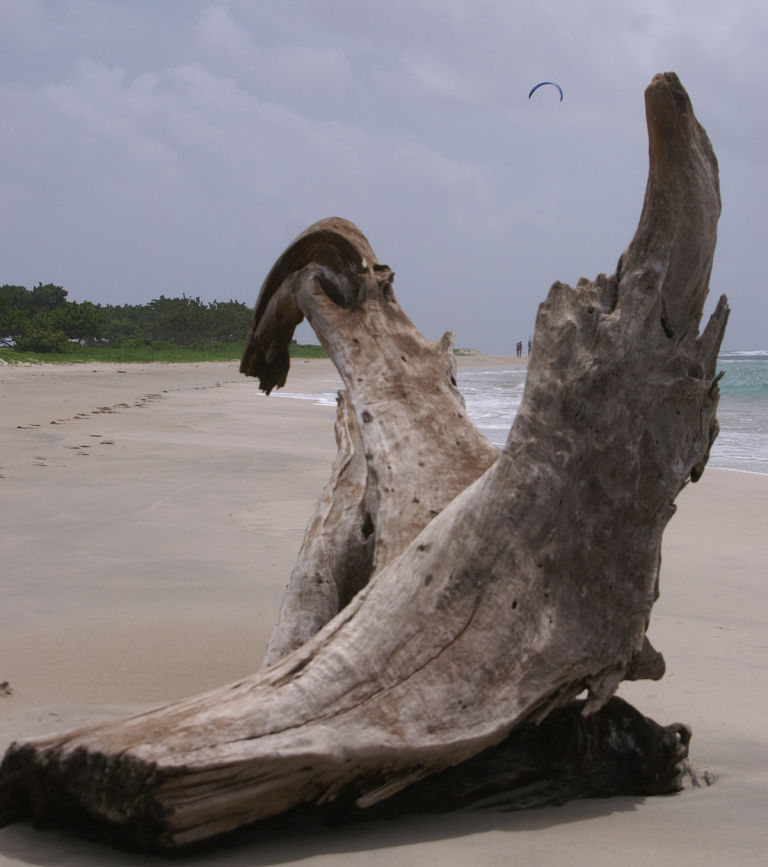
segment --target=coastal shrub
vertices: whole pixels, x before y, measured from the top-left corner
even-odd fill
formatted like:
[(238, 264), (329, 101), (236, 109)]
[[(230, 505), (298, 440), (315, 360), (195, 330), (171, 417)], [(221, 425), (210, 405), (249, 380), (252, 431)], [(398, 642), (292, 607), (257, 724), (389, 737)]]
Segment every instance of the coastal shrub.
[(40, 330), (32, 329), (26, 335), (17, 337), (14, 348), (18, 352), (59, 353), (67, 352), (69, 346), (69, 341), (65, 333), (59, 330)]

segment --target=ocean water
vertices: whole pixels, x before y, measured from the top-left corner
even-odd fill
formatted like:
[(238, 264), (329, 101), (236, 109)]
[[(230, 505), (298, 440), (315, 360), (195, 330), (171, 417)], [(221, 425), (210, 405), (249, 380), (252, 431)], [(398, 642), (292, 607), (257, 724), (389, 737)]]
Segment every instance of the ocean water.
[(768, 350), (723, 353), (718, 360), (718, 370), (725, 373), (720, 382), (721, 395), (718, 407), (719, 435), (712, 449), (709, 466), (764, 474), (768, 474)]
[[(721, 395), (718, 410), (720, 433), (711, 452), (709, 466), (719, 468), (768, 475), (768, 350), (723, 353), (718, 360), (718, 370), (725, 373), (720, 382)], [(468, 414), (490, 441), (499, 446), (503, 445), (522, 398), (527, 370), (523, 367), (508, 368), (474, 369), (458, 373), (458, 385), (465, 398)], [(283, 392), (278, 396), (313, 400), (321, 405), (335, 406), (335, 391), (312, 394), (292, 394)]]

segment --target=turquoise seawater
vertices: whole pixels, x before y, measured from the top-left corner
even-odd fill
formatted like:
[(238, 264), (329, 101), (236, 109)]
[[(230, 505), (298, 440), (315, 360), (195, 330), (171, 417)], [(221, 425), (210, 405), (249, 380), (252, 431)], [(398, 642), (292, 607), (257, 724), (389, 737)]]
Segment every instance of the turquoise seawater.
[(720, 433), (711, 453), (710, 466), (768, 474), (768, 351), (723, 353), (719, 358), (718, 368), (724, 375), (720, 383), (721, 395), (718, 410)]

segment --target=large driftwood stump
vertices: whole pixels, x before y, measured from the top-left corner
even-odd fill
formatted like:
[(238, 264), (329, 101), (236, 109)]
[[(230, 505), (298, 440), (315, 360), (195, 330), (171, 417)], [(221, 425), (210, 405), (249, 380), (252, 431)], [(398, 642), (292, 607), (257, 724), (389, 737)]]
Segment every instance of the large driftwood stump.
[(0, 814), (6, 822), (22, 815), (99, 825), (134, 844), (175, 848), (300, 808), (395, 812), (428, 806), (437, 810), (491, 796), (518, 807), (593, 794), (675, 791), (690, 734), (682, 725), (661, 728), (611, 696), (623, 678), (662, 676), (663, 661), (644, 636), (657, 594), (661, 538), (681, 486), (700, 477), (716, 432), (716, 358), (729, 310), (723, 297), (700, 337), (698, 329), (712, 262), (720, 206), (716, 157), (675, 74), (656, 75), (645, 94), (651, 155), (648, 185), (638, 231), (613, 276), (553, 286), (540, 309), (523, 402), (501, 454), (486, 442), (467, 417), (456, 384), (450, 334), (436, 345), (420, 336), (393, 296), (392, 276), (354, 225), (336, 218), (313, 225), (279, 258), (261, 290), (241, 367), (268, 392), (287, 381), (289, 340), (297, 323), (306, 316), (344, 378), (337, 425), (338, 457), (309, 527), (262, 671), (241, 682), (133, 718), (12, 744), (0, 769)]

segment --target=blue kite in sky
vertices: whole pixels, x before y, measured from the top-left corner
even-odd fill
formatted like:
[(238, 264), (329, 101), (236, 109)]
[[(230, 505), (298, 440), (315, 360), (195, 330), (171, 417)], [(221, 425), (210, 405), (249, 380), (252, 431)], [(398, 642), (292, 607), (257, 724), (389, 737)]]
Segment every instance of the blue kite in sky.
[(534, 92), (539, 88), (545, 85), (550, 85), (556, 87), (560, 94), (560, 102), (564, 101), (563, 100), (563, 93), (562, 89), (558, 83), (554, 82), (546, 81), (542, 81), (534, 86), (529, 92), (528, 97), (530, 99)]

